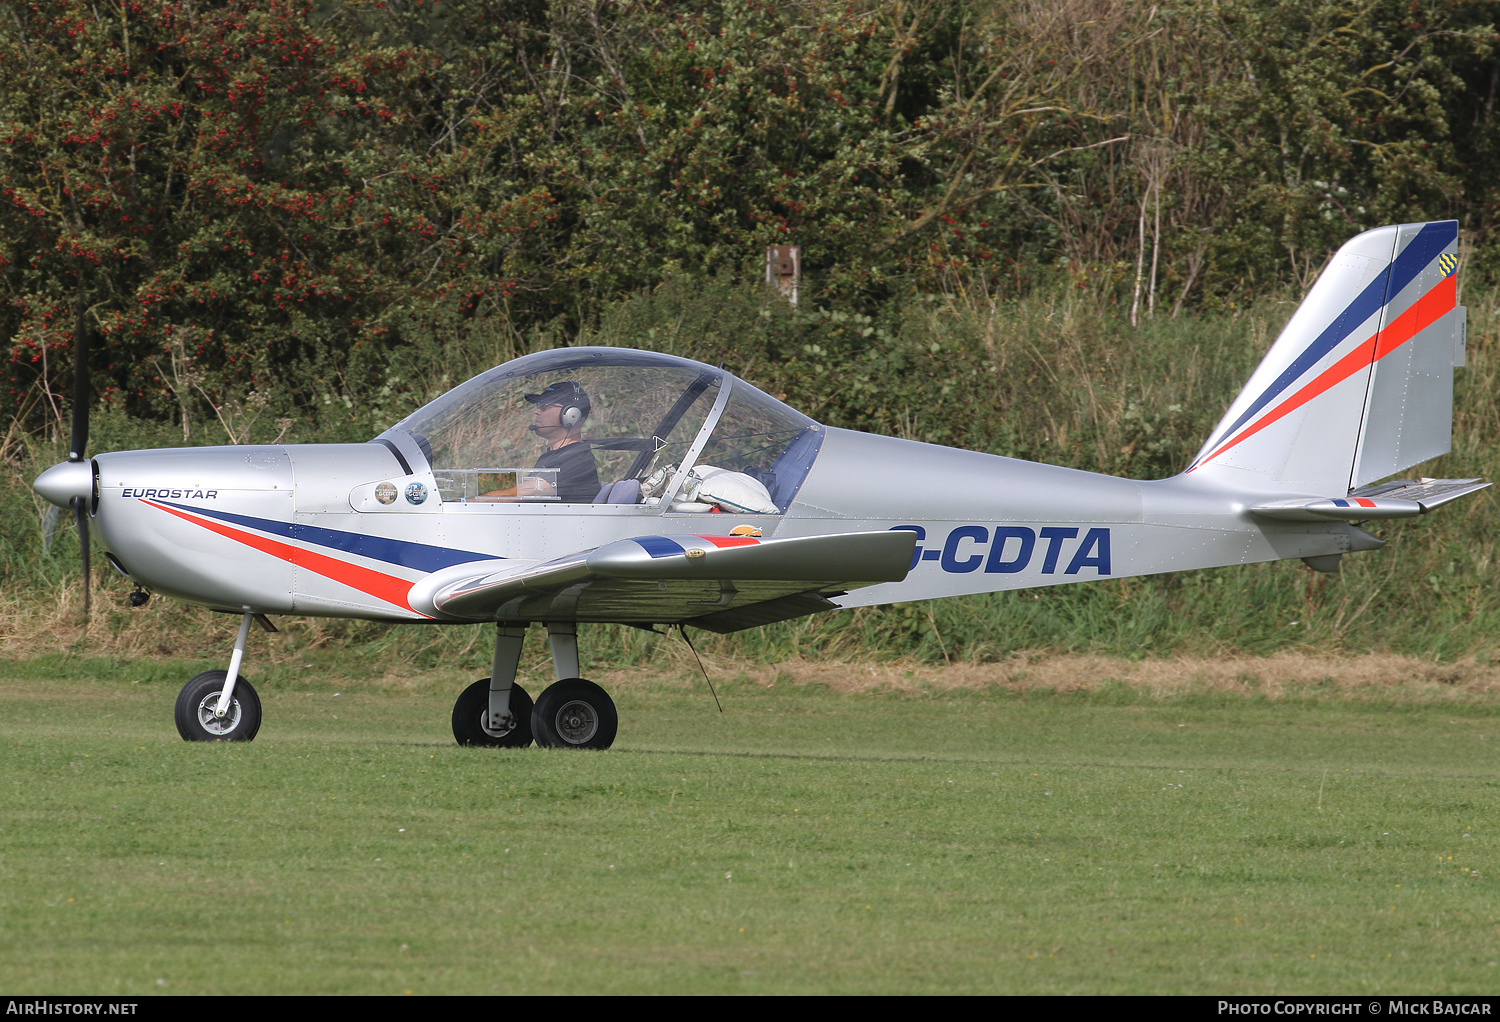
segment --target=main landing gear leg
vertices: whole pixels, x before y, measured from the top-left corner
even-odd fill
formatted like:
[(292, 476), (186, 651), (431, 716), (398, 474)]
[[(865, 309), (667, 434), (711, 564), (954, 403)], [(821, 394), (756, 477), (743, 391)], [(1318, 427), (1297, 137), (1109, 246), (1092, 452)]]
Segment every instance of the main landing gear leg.
[(514, 684), (526, 632), (526, 625), (502, 625), (497, 625), (497, 633), (488, 688), (488, 708), (491, 721), (500, 722), (513, 721), (515, 716), (511, 708), (511, 695), (519, 688)]
[(547, 626), (557, 681), (542, 692), (536, 703), (532, 718), (532, 726), (537, 744), (545, 747), (607, 749), (612, 743), (618, 731), (618, 712), (608, 694), (598, 685), (578, 677), (579, 669), (576, 622), (549, 622)]
[[(242, 618), (228, 671), (216, 670), (204, 672), (191, 679), (180, 692), (175, 707), (175, 724), (184, 741), (250, 741), (255, 737), (261, 722), (261, 707), (257, 694), (249, 683), (238, 677), (251, 623), (258, 616), (248, 610)], [(268, 622), (261, 618), (263, 624), (270, 628)]]
[(514, 683), (527, 626), (499, 624), (497, 630), (491, 677), (476, 682), (462, 692), (455, 704), (452, 717), (453, 733), (460, 746), (525, 747), (532, 742), (532, 700), (522, 687)]
[(546, 625), (552, 656), (554, 661), (555, 679), (561, 681), (579, 677), (580, 672), (577, 637), (577, 627), (575, 622), (550, 622)]

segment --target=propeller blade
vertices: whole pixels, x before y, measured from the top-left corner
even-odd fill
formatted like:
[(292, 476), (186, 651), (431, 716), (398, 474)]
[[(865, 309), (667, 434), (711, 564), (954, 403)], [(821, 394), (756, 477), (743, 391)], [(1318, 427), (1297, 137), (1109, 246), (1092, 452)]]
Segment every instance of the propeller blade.
[(89, 347), (89, 332), (86, 327), (83, 307), (81, 301), (77, 310), (74, 341), (75, 369), (73, 389), (72, 428), (69, 460), (75, 462), (84, 460), (88, 437), (88, 416), (90, 400)]
[(60, 519), (60, 508), (56, 505), (52, 505), (43, 513), (41, 524), (44, 553), (48, 553), (56, 534)]
[(81, 563), (83, 579), (84, 611), (85, 620), (89, 618), (91, 581), (90, 560), (90, 538), (89, 534), (87, 498), (75, 498), (73, 503), (80, 540)]
[[(81, 294), (76, 309), (74, 348), (75, 362), (72, 417), (69, 462), (80, 463), (84, 461), (87, 447), (90, 398), (89, 349), (89, 332), (86, 326), (84, 305)], [(88, 620), (90, 612), (91, 569), (88, 518), (89, 497), (78, 496), (71, 500), (79, 535), (84, 602), (84, 620)]]

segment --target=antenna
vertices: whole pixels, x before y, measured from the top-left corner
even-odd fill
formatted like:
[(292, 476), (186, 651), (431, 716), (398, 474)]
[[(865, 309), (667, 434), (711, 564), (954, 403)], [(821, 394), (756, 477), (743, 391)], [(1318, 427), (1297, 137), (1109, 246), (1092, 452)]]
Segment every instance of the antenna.
[(720, 713), (723, 713), (722, 705), (719, 701), (711, 681), (703, 665), (701, 660), (686, 633), (685, 624), (679, 623), (678, 627), (681, 635), (688, 647), (693, 653), (717, 706)]

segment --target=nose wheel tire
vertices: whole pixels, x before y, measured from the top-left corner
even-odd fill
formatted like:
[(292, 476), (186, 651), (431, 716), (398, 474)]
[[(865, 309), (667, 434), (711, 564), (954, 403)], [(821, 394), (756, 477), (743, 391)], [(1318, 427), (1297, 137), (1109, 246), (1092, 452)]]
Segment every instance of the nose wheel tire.
[(533, 701), (521, 686), (512, 684), (509, 699), (510, 721), (492, 727), (489, 712), (489, 678), (475, 682), (462, 692), (455, 703), (452, 718), (452, 728), (455, 739), (462, 746), (522, 748), (532, 744)]
[(532, 728), (537, 744), (544, 747), (608, 749), (612, 744), (618, 731), (618, 715), (613, 701), (601, 687), (585, 679), (569, 679), (554, 683), (542, 692), (535, 705), (532, 718)]
[(253, 740), (261, 724), (262, 712), (258, 696), (251, 685), (242, 677), (237, 679), (228, 711), (221, 719), (215, 712), (228, 673), (223, 670), (212, 670), (198, 674), (188, 681), (179, 694), (175, 708), (175, 722), (180, 736), (186, 741), (234, 741), (247, 742)]

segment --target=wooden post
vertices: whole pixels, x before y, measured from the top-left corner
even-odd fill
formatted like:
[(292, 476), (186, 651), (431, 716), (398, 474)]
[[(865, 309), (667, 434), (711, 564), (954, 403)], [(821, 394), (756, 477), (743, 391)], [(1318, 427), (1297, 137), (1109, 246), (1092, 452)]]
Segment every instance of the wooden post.
[(766, 251), (766, 282), (775, 286), (782, 295), (786, 297), (795, 309), (797, 305), (800, 274), (801, 253), (800, 246), (769, 246)]

